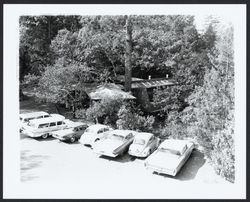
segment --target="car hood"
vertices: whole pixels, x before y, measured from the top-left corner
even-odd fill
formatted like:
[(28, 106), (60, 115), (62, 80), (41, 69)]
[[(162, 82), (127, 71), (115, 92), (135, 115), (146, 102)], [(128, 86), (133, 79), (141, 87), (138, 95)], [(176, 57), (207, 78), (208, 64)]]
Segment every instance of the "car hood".
[(104, 140), (97, 142), (94, 146), (96, 151), (103, 151), (112, 152), (116, 149), (123, 144), (123, 141), (115, 140)]
[(143, 152), (146, 147), (145, 145), (133, 144), (131, 144), (129, 150), (131, 150), (133, 152)]
[(180, 156), (167, 153), (155, 151), (152, 155), (147, 158), (146, 162), (151, 165), (154, 166), (162, 168), (171, 169), (176, 169), (179, 164), (181, 160), (181, 158)]

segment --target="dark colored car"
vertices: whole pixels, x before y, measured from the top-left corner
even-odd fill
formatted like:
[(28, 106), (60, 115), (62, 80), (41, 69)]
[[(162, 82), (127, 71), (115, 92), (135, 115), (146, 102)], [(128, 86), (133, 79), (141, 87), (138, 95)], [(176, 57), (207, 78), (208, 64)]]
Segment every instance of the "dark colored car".
[(78, 141), (88, 126), (87, 124), (79, 123), (80, 122), (72, 124), (69, 128), (57, 131), (52, 133), (52, 135), (53, 137), (58, 139), (62, 141), (73, 143), (76, 141)]

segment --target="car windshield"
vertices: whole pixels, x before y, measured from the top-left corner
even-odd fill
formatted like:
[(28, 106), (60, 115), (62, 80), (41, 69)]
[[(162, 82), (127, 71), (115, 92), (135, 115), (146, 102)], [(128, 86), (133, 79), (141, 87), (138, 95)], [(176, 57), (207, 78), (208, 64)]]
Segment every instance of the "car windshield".
[(25, 117), (24, 122), (27, 122), (36, 118), (26, 118)]
[(145, 140), (141, 139), (135, 139), (134, 142), (134, 144), (144, 145), (145, 144)]
[(94, 133), (98, 132), (93, 128), (87, 128), (85, 132)]
[(116, 134), (112, 134), (107, 137), (109, 139), (122, 140), (124, 139), (124, 137), (120, 135)]
[(173, 150), (168, 148), (164, 148), (162, 147), (158, 149), (158, 151), (171, 154), (176, 155), (181, 155), (179, 151)]

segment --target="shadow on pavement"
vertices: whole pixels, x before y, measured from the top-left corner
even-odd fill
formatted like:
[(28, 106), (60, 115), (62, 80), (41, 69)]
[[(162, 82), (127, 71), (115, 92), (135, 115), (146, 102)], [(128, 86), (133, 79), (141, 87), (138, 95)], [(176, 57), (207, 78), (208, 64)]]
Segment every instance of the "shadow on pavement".
[(20, 157), (21, 159), (21, 181), (26, 181), (31, 180), (35, 178), (38, 178), (38, 176), (35, 176), (29, 173), (28, 175), (26, 172), (39, 167), (41, 166), (44, 160), (49, 158), (49, 156), (43, 155), (32, 155), (29, 150), (23, 150), (21, 153)]
[(122, 156), (114, 157), (116, 158), (101, 155), (100, 158), (113, 161), (121, 163), (131, 162), (135, 160), (135, 157), (133, 157), (129, 155), (127, 153)]
[(204, 157), (204, 154), (197, 150), (193, 150), (193, 151), (186, 163), (184, 165), (176, 176), (171, 176), (166, 174), (154, 173), (155, 174), (165, 177), (171, 178), (183, 181), (191, 180), (195, 178), (196, 174), (197, 174), (199, 169), (204, 165), (206, 161)]

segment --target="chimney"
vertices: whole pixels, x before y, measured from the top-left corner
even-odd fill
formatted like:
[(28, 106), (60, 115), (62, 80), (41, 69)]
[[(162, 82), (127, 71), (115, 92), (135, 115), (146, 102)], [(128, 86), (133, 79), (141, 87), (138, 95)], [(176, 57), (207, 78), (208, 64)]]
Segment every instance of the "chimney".
[(151, 79), (151, 75), (149, 75), (148, 78), (149, 81)]

